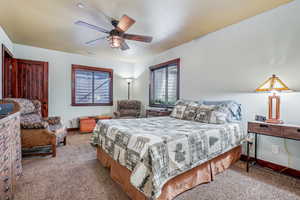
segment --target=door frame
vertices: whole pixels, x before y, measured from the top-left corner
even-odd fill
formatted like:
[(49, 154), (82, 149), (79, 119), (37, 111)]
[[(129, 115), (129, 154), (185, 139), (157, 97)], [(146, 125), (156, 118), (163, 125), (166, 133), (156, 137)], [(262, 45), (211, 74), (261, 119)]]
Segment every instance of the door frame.
[(4, 95), (4, 91), (5, 83), (4, 85), (5, 79), (4, 79), (5, 77), (4, 69), (5, 67), (5, 54), (7, 54), (13, 59), (14, 57), (10, 50), (2, 43), (2, 99)]

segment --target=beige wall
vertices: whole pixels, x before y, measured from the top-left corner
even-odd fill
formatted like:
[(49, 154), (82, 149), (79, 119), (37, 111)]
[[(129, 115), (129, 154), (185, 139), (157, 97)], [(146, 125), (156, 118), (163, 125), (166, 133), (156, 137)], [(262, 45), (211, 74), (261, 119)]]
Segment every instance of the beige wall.
[(84, 56), (45, 49), (16, 44), (14, 46), (15, 57), (25, 59), (37, 60), (49, 62), (49, 116), (57, 115), (62, 117), (65, 123), (71, 128), (70, 120), (81, 116), (94, 115), (111, 115), (115, 108), (111, 106), (93, 106), (75, 107), (71, 106), (71, 65), (75, 64), (99, 67), (108, 68), (112, 68), (114, 71), (113, 93), (114, 103), (119, 99), (127, 99), (127, 82), (122, 78), (132, 76), (133, 70), (133, 64), (104, 58), (98, 58)]
[[(246, 121), (254, 119), (255, 114), (261, 114), (266, 115), (267, 111), (267, 94), (258, 94), (253, 92), (260, 84), (274, 73), (278, 75), (290, 87), (295, 90), (300, 90), (300, 83), (299, 79), (300, 71), (300, 28), (299, 24), (300, 14), (300, 2), (296, 1), (289, 4), (244, 21), (198, 39), (172, 49), (152, 58), (136, 64), (135, 67), (135, 75), (137, 79), (134, 84), (134, 97), (143, 101), (146, 106), (148, 103), (149, 66), (170, 60), (176, 58), (181, 58), (181, 80), (180, 84), (181, 98), (197, 100), (203, 99), (212, 100), (217, 100), (234, 99), (243, 104), (244, 124), (246, 128)], [(269, 161), (291, 167), (300, 170), (300, 146), (299, 142), (291, 140), (286, 140), (269, 137), (260, 137), (258, 157)], [(282, 119), (286, 122), (300, 125), (300, 92), (286, 94), (282, 94)], [(279, 154), (271, 153), (274, 147), (278, 147), (280, 150)]]

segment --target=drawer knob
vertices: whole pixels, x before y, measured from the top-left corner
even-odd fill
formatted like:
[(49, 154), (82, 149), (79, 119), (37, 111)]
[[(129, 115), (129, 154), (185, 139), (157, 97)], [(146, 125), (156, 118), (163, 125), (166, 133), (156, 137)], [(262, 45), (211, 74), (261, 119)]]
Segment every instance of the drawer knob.
[(264, 124), (260, 124), (260, 127), (264, 128), (268, 128), (269, 126)]
[(5, 177), (4, 180), (4, 182), (8, 182), (9, 178), (10, 177)]
[(10, 188), (9, 187), (10, 186), (5, 187), (4, 193), (5, 192), (8, 192)]
[(297, 132), (300, 132), (300, 129), (297, 129)]

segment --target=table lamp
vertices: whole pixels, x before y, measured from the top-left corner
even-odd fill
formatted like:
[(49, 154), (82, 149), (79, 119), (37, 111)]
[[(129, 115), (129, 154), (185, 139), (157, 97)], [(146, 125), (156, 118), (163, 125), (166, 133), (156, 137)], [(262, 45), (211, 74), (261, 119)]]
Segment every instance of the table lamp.
[[(256, 89), (256, 92), (268, 92), (273, 93), (272, 96), (269, 96), (269, 108), (268, 119), (265, 121), (268, 123), (278, 124), (282, 124), (283, 122), (284, 121), (280, 120), (280, 97), (278, 94), (278, 92), (289, 91), (291, 91), (284, 82), (280, 80), (276, 75), (272, 75), (272, 77), (271, 77), (262, 84)], [(274, 112), (275, 110), (275, 114)]]

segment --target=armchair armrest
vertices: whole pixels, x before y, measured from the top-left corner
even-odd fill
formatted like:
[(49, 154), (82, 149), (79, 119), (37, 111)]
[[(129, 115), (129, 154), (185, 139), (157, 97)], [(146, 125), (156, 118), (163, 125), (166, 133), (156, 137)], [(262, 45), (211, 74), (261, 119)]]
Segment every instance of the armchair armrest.
[(120, 112), (117, 111), (113, 113), (115, 118), (120, 118), (120, 114), (121, 116)]
[(136, 117), (139, 118), (141, 117), (141, 112), (139, 111), (137, 111)]
[(61, 124), (61, 117), (57, 116), (53, 116), (55, 117), (50, 117), (44, 118), (42, 119), (48, 123), (50, 124), (48, 125), (54, 125)]

